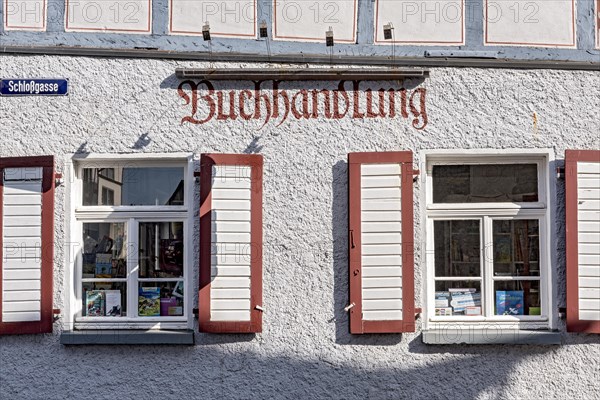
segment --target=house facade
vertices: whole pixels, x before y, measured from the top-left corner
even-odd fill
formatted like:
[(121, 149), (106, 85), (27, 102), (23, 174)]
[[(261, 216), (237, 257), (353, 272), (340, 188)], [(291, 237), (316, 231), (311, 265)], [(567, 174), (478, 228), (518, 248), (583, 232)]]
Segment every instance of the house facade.
[(442, 1), (433, 6), (399, 1), (306, 3), (296, 2), (128, 2), (6, 2), (1, 7), (4, 23), (0, 36), (1, 121), (0, 164), (0, 243), (0, 393), (9, 398), (144, 397), (160, 395), (217, 398), (449, 398), (597, 398), (600, 321), (600, 60), (597, 5), (594, 1), (517, 2), (512, 9), (502, 3)]

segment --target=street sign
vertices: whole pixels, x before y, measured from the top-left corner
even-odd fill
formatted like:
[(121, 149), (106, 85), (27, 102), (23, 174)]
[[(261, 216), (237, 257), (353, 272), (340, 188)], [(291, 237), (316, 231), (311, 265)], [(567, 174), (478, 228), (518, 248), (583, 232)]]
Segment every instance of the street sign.
[(64, 96), (68, 94), (68, 79), (2, 79), (0, 82), (0, 96)]

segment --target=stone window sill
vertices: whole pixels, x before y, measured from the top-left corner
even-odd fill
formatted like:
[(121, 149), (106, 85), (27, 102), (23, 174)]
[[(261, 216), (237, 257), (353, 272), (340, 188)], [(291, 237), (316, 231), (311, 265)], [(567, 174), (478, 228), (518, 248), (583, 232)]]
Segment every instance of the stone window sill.
[(508, 330), (510, 329), (498, 330), (468, 329), (432, 329), (423, 331), (423, 342), (426, 344), (475, 344), (479, 345), (484, 344), (489, 344), (493, 345), (500, 344), (527, 345), (561, 345), (561, 337), (560, 332), (545, 330)]
[(162, 330), (158, 331), (146, 330), (81, 330), (79, 331), (64, 331), (60, 337), (60, 343), (64, 345), (194, 345), (194, 331), (190, 330)]

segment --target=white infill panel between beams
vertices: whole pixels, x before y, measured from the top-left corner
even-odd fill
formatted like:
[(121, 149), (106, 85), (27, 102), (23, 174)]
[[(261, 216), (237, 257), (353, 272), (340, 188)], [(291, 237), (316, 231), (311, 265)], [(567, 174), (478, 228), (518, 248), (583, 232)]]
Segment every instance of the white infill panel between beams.
[(211, 246), (212, 250), (211, 273), (211, 321), (250, 321), (251, 313), (251, 289), (250, 284), (251, 262), (251, 167), (241, 166), (214, 166), (212, 174), (213, 178), (211, 193), (212, 203), (212, 229)]
[(2, 291), (2, 322), (18, 322), (41, 321), (41, 235), (42, 189), (42, 168), (6, 168), (2, 177), (4, 189), (2, 203), (3, 210), (2, 231), (3, 238), (2, 255)]
[(577, 185), (578, 189), (578, 248), (579, 314), (580, 320), (595, 321), (600, 321), (600, 163), (591, 163), (579, 162), (578, 167)]
[(401, 164), (362, 164), (361, 169), (361, 232), (362, 294), (362, 311), (364, 320), (402, 320), (402, 246), (401, 223)]

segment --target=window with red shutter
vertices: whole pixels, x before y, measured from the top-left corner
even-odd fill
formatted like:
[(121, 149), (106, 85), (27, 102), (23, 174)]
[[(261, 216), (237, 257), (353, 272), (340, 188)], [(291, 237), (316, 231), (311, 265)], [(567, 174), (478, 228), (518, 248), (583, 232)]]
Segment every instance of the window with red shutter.
[(398, 152), (366, 153), (352, 153), (348, 155), (349, 173), (349, 246), (350, 330), (351, 334), (415, 332), (414, 295), (413, 168), (412, 151)]
[(54, 158), (50, 156), (37, 157), (0, 158), (0, 334), (28, 334), (51, 333), (53, 321), (53, 262), (54, 232)]
[(591, 151), (567, 150), (565, 158), (566, 212), (566, 257), (567, 279), (567, 330), (571, 332), (577, 332), (600, 333), (600, 151)]
[(201, 160), (200, 261), (199, 326), (200, 332), (225, 333), (254, 333), (262, 331), (262, 177), (263, 157), (258, 155), (203, 154)]

